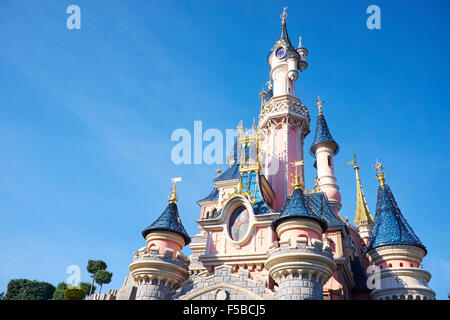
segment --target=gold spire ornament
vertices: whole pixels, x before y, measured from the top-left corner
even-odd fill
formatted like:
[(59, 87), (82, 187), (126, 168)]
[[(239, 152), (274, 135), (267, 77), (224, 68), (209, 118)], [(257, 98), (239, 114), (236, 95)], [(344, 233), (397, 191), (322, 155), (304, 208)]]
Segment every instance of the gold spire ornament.
[(302, 48), (302, 36), (299, 36), (299, 44), (298, 48)]
[(320, 99), (320, 97), (319, 95), (316, 101), (316, 105), (318, 106), (319, 111), (319, 115), (322, 115), (322, 106), (324, 102), (324, 101)]
[(170, 203), (174, 203), (176, 204), (178, 200), (177, 198), (176, 189), (176, 183), (182, 181), (182, 177), (175, 177), (171, 179), (171, 180), (173, 184), (173, 188), (171, 193), (169, 197), (169, 201)]
[(284, 24), (286, 19), (288, 16), (286, 10), (289, 8), (287, 7), (283, 7), (283, 11), (281, 15), (280, 16), (281, 20), (282, 18), (282, 23)]
[(375, 167), (374, 165), (376, 171), (377, 171), (376, 177), (382, 187), (384, 188), (385, 183), (385, 179), (387, 175), (385, 174), (383, 168), (384, 170), (383, 164), (378, 161), (378, 158), (376, 161)]
[(271, 80), (267, 81), (267, 83), (266, 84), (270, 92), (271, 89), (272, 91), (272, 83), (269, 81)]
[(292, 185), (294, 189), (303, 189), (304, 187), (303, 181), (301, 181), (301, 180), (298, 173), (298, 167), (304, 165), (304, 161), (303, 160), (299, 160), (301, 161), (298, 161), (291, 163), (296, 169), (293, 185)]
[(355, 219), (354, 221), (355, 225), (359, 223), (364, 222), (372, 223), (373, 219), (368, 208), (367, 202), (366, 202), (361, 183), (359, 173), (359, 166), (357, 165), (356, 154), (353, 155), (354, 159), (351, 161), (344, 164), (349, 165), (353, 163), (356, 177), (357, 197), (357, 201)]

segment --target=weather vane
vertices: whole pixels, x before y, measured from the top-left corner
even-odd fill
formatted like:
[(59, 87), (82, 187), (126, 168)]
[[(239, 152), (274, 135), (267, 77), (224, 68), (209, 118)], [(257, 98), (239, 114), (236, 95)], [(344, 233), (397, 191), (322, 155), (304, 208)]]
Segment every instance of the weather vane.
[(169, 202), (173, 203), (177, 203), (178, 199), (177, 201), (176, 187), (176, 183), (182, 181), (182, 177), (173, 177), (175, 178), (171, 178), (172, 183), (174, 184), (173, 187), (172, 191), (169, 197)]

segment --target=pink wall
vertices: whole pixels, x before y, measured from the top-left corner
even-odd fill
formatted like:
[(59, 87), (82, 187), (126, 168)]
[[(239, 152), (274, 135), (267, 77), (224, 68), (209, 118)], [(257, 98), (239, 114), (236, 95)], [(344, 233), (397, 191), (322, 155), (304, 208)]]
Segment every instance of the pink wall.
[(312, 230), (296, 229), (291, 229), (283, 232), (280, 236), (281, 240), (293, 239), (292, 240), (294, 241), (298, 239), (296, 238), (306, 237), (308, 241), (308, 244), (311, 244), (311, 239), (316, 239), (321, 240), (321, 236), (316, 232)]
[(178, 244), (172, 241), (166, 240), (154, 239), (156, 240), (152, 240), (148, 243), (148, 247), (147, 251), (149, 254), (151, 246), (152, 247), (155, 246), (159, 247), (159, 252), (162, 254), (164, 254), (165, 248), (170, 248), (174, 250), (174, 255), (182, 249), (182, 247)]

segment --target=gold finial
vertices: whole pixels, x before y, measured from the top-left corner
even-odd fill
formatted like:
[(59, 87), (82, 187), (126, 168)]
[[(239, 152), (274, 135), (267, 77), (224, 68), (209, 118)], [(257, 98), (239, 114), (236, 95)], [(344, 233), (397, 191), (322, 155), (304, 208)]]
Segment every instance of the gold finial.
[(219, 167), (216, 171), (217, 176), (221, 176), (220, 175), (222, 172), (221, 168), (221, 164), (219, 164)]
[(302, 36), (299, 36), (299, 46), (297, 47), (301, 48), (302, 46)]
[(264, 87), (263, 86), (262, 91), (260, 91), (259, 95), (261, 99), (261, 104), (260, 115), (259, 114), (260, 118), (263, 110), (264, 104), (264, 99), (267, 93), (264, 91)]
[(284, 24), (287, 17), (288, 16), (286, 11), (288, 7), (283, 7), (283, 11), (281, 15), (280, 16), (281, 20), (282, 18), (282, 23)]
[(177, 198), (176, 189), (176, 183), (182, 181), (182, 178), (180, 177), (176, 177), (171, 179), (171, 181), (174, 183), (172, 191), (169, 197), (169, 201), (170, 203), (174, 203), (176, 204), (178, 200)]
[(268, 86), (269, 91), (272, 90), (272, 83), (269, 81), (271, 80), (267, 81), (266, 85)]
[(324, 101), (320, 99), (320, 97), (319, 95), (316, 101), (316, 105), (318, 106), (319, 111), (319, 115), (323, 114), (322, 113), (322, 106), (324, 102)]
[(300, 188), (303, 189), (304, 187), (303, 183), (300, 178), (298, 172), (298, 167), (304, 165), (304, 160), (299, 160), (301, 161), (292, 162), (291, 164), (296, 167), (296, 171), (293, 184), (293, 188), (296, 189)]
[(383, 168), (384, 170), (383, 164), (378, 161), (378, 158), (376, 161), (375, 167), (374, 165), (376, 171), (377, 171), (376, 177), (378, 180), (381, 186), (384, 187), (385, 183), (385, 181), (386, 173), (385, 175)]
[(260, 98), (261, 96), (262, 102), (267, 93), (265, 92), (264, 87), (263, 87), (259, 94)]

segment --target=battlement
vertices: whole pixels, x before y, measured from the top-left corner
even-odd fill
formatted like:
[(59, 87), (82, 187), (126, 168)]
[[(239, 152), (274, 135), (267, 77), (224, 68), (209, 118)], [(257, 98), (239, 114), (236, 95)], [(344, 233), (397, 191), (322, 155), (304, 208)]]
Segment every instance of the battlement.
[(306, 238), (298, 238), (295, 242), (290, 239), (272, 243), (268, 251), (270, 257), (274, 257), (278, 255), (282, 255), (286, 253), (290, 253), (294, 251), (301, 253), (312, 254), (312, 253), (316, 254), (323, 255), (333, 260), (333, 253), (332, 249), (328, 244), (324, 244), (321, 240), (315, 239), (311, 239), (312, 245), (308, 245)]
[(134, 262), (150, 260), (159, 261), (167, 263), (171, 263), (183, 268), (188, 269), (190, 261), (183, 253), (179, 252), (175, 253), (174, 249), (169, 248), (165, 248), (164, 254), (160, 254), (160, 247), (154, 246), (150, 248), (149, 253), (143, 252), (139, 250), (135, 252), (134, 257), (133, 264)]

